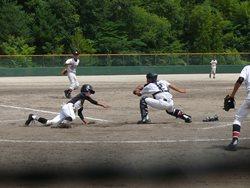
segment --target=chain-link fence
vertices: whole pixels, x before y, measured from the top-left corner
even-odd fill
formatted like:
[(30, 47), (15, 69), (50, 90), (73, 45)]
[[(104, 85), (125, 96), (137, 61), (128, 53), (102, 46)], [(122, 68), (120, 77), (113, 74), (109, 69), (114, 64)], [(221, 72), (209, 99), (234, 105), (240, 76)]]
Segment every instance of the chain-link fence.
[[(80, 66), (153, 66), (176, 65), (208, 65), (212, 58), (216, 58), (219, 65), (234, 65), (236, 64), (245, 65), (250, 63), (250, 53), (167, 53), (165, 54), (84, 54), (80, 55)], [(25, 67), (61, 67), (68, 58), (70, 58), (70, 55), (34, 55), (30, 56), (20, 55), (10, 56), (6, 55), (2, 55), (0, 58), (0, 67), (12, 68)]]

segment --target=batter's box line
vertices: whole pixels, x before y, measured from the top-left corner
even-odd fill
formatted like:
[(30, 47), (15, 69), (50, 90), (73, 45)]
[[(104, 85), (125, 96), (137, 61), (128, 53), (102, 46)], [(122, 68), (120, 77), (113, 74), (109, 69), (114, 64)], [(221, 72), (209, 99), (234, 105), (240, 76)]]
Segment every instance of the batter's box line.
[[(14, 106), (8, 105), (0, 104), (0, 107), (9, 108), (18, 109), (30, 111), (39, 112), (52, 114), (56, 114), (56, 115), (59, 113), (55, 112), (47, 111), (43, 110), (35, 109), (23, 107)], [(94, 120), (96, 121), (107, 122), (111, 122), (113, 121), (98, 118), (90, 117), (86, 117), (86, 119)]]
[[(57, 140), (59, 141), (53, 140), (24, 140), (4, 139), (0, 139), (0, 143), (22, 143), (26, 144), (24, 143), (49, 144), (146, 144), (144, 143), (151, 144), (156, 144), (161, 143), (159, 144), (166, 143), (178, 143), (197, 142), (212, 142), (229, 141), (232, 139), (225, 139), (215, 138), (213, 139), (198, 139), (190, 140), (186, 139), (178, 140), (115, 140), (117, 141), (113, 140), (96, 140), (90, 141), (92, 140), (80, 141), (73, 141), (67, 140), (69, 141)], [(250, 138), (248, 137), (242, 137), (241, 140), (250, 140)]]

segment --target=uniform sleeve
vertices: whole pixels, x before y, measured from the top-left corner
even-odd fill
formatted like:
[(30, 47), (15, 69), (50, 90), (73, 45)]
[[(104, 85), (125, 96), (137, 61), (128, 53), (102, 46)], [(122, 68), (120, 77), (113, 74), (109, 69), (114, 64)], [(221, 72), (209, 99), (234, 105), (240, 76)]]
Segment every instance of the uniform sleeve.
[(243, 77), (244, 79), (245, 80), (247, 76), (247, 71), (248, 73), (246, 65), (242, 70), (239, 77)]
[(144, 86), (144, 87), (141, 91), (142, 96), (143, 95), (148, 94), (150, 94), (149, 89), (151, 89), (147, 86), (149, 85)]
[(97, 105), (98, 103), (98, 102), (90, 97), (86, 97), (86, 101), (87, 100), (91, 103)]
[(164, 80), (164, 82), (167, 88), (172, 84), (170, 83), (169, 82)]
[(83, 109), (83, 108), (82, 106), (79, 110), (78, 108), (78, 115), (79, 117), (83, 122), (84, 118), (84, 117), (82, 113)]
[(67, 59), (69, 60), (66, 60), (65, 65), (70, 65), (71, 63), (71, 59)]

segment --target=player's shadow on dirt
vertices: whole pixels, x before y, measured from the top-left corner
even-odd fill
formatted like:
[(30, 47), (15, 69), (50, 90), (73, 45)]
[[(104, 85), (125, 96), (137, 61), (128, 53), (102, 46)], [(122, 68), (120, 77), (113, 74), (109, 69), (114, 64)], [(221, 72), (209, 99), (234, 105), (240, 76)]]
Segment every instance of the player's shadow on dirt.
[[(67, 99), (63, 96), (48, 96), (48, 98), (55, 99)], [(69, 98), (68, 100), (70, 100)]]
[(101, 123), (97, 122), (86, 126), (91, 127), (100, 127), (104, 128), (111, 127), (116, 127), (129, 126), (146, 127), (162, 125), (168, 125), (175, 126), (175, 123), (173, 122), (153, 122), (145, 124), (137, 124), (137, 122), (130, 122), (127, 121), (123, 122), (109, 122)]
[[(228, 145), (213, 145), (210, 147), (207, 148), (210, 149), (219, 149), (226, 150), (226, 146)], [(250, 150), (250, 147), (248, 147), (238, 146), (237, 148), (237, 152), (239, 150)]]

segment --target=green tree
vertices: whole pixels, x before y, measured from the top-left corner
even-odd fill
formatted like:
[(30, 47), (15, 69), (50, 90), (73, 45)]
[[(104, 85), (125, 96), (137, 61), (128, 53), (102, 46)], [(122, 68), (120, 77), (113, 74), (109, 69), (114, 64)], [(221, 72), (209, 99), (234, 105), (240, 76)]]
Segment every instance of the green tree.
[(166, 18), (169, 22), (171, 26), (170, 35), (171, 39), (168, 41), (172, 41), (173, 44), (171, 46), (172, 50), (170, 51), (176, 51), (174, 52), (182, 51), (183, 47), (182, 41), (180, 40), (182, 35), (183, 35), (184, 21), (185, 16), (184, 14), (184, 10), (181, 5), (181, 0), (143, 0), (142, 3), (143, 8), (144, 8), (149, 12), (155, 14), (160, 17), (162, 18)]
[(46, 1), (42, 0), (31, 0), (26, 3), (27, 6), (27, 10), (32, 17), (34, 21), (32, 26), (34, 41), (34, 45), (37, 46), (37, 53), (46, 53), (44, 54), (53, 53), (58, 53), (69, 52), (71, 51), (70, 46), (71, 46), (70, 41), (70, 36), (75, 34), (76, 29), (79, 24), (79, 16), (76, 12), (75, 7), (67, 0), (50, 0)]
[(13, 38), (22, 38), (23, 41), (25, 41), (25, 44), (29, 45), (30, 42), (31, 44), (32, 38), (30, 34), (31, 32), (30, 28), (31, 18), (23, 11), (22, 6), (16, 5), (18, 4), (14, 1), (2, 1), (0, 4), (0, 26), (1, 30), (0, 35), (0, 43), (2, 44), (0, 48), (0, 53), (4, 53), (7, 54), (10, 52), (4, 47), (9, 46), (13, 45), (11, 44), (7, 44), (12, 41)]
[(135, 39), (139, 39), (141, 41), (146, 45), (144, 46), (146, 47), (138, 49), (141, 51), (148, 52), (152, 51), (156, 51), (161, 52), (167, 50), (171, 50), (170, 32), (170, 24), (168, 20), (164, 18), (160, 18), (160, 17), (154, 14), (152, 14), (148, 12), (144, 9), (140, 7), (135, 6), (133, 9), (133, 18), (131, 21), (133, 28), (130, 32), (129, 34), (130, 38), (131, 36)]
[(93, 41), (89, 40), (91, 39), (86, 39), (83, 34), (83, 33), (80, 29), (79, 27), (75, 33), (75, 34), (70, 37), (71, 41), (71, 46), (72, 50), (74, 48), (78, 49), (81, 53), (95, 53), (96, 51), (93, 46)]
[(222, 17), (219, 12), (212, 8), (209, 4), (210, 3), (205, 2), (204, 4), (195, 6), (192, 11), (189, 18), (190, 20), (189, 29), (187, 32), (188, 36), (189, 34), (189, 39), (188, 43), (189, 49), (192, 52), (209, 52), (214, 51), (214, 52), (223, 50), (223, 45), (222, 38), (223, 30), (225, 26), (225, 23)]
[(35, 47), (32, 47), (28, 45), (24, 38), (20, 37), (9, 36), (7, 39), (7, 41), (2, 43), (1, 47), (4, 53), (10, 55), (20, 55), (18, 54), (25, 55), (30, 55), (34, 53), (35, 51)]
[(223, 17), (227, 22), (223, 35), (224, 47), (225, 51), (226, 50), (248, 51), (250, 48), (250, 16), (249, 11), (250, 13), (250, 2), (248, 1), (232, 0), (222, 0), (218, 1), (216, 0), (212, 0), (212, 4), (217, 10), (221, 12)]

